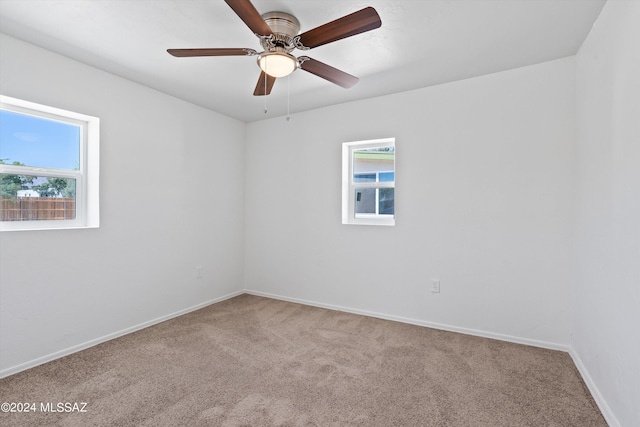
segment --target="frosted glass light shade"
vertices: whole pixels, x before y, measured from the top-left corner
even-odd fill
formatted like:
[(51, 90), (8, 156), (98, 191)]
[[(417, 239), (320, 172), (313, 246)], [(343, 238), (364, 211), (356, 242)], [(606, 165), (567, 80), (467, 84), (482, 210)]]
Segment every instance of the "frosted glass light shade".
[(260, 55), (258, 59), (258, 64), (263, 71), (273, 77), (277, 78), (284, 77), (292, 73), (297, 67), (297, 62), (295, 57), (286, 53), (278, 52), (267, 52)]

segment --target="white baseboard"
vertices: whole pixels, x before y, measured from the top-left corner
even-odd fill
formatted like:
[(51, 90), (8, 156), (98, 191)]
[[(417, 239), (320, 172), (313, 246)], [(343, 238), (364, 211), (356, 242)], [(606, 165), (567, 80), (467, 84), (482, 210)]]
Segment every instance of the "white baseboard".
[(569, 352), (572, 347), (562, 344), (530, 339), (478, 330), (431, 322), (415, 319), (375, 312), (350, 308), (346, 307), (289, 297), (273, 294), (250, 290), (243, 291), (248, 294), (281, 300), (306, 305), (334, 310), (405, 323), (453, 332), (510, 342), (548, 349)]
[(569, 353), (573, 360), (584, 381), (592, 395), (596, 403), (604, 417), (607, 424), (611, 427), (621, 427), (621, 425), (617, 419), (596, 385), (578, 354), (572, 346)]
[(31, 368), (97, 345), (104, 342), (108, 341), (168, 320), (225, 300), (235, 297), (244, 293), (244, 291), (238, 291), (233, 293), (201, 303), (191, 307), (163, 316), (154, 319), (89, 341), (58, 351), (38, 358), (0, 371), (0, 379)]

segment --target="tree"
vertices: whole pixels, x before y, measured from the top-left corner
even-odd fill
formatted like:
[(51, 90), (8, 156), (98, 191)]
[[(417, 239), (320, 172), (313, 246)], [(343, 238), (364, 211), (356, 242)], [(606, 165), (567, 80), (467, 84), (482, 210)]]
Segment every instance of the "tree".
[[(22, 175), (0, 174), (0, 197), (16, 197), (18, 191), (28, 189), (31, 184), (32, 184), (35, 177), (26, 175)], [(12, 165), (21, 166), (25, 166), (24, 164), (17, 161), (13, 161)], [(0, 164), (6, 164), (4, 159), (0, 159)]]
[[(45, 181), (38, 185), (32, 185), (37, 177), (28, 175), (0, 174), (0, 197), (16, 197), (19, 190), (23, 190), (30, 189), (38, 192), (40, 197), (56, 197), (75, 198), (76, 192), (76, 183), (74, 179), (64, 178), (57, 178), (49, 177)], [(14, 161), (10, 165), (21, 166), (26, 165), (18, 161)], [(0, 159), (0, 164), (7, 164), (4, 159)]]
[(32, 189), (38, 192), (41, 197), (75, 197), (75, 188), (73, 188), (72, 195), (68, 185), (69, 181), (73, 181), (65, 178), (46, 178), (48, 180), (39, 185), (33, 186)]
[(76, 194), (76, 180), (72, 179), (67, 179), (67, 184), (63, 191), (62, 192), (62, 197), (67, 198), (74, 198), (75, 200)]

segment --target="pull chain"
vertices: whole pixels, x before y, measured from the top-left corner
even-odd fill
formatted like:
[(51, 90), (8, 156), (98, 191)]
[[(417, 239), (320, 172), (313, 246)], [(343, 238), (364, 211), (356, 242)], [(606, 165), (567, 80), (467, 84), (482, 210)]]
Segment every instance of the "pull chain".
[[(267, 106), (267, 75), (264, 71), (262, 74), (264, 78), (264, 114), (267, 114), (268, 111)], [(265, 57), (265, 68), (267, 68), (267, 66), (266, 62), (268, 61), (268, 57)]]
[(290, 73), (287, 77), (287, 113), (286, 120), (288, 123), (291, 119), (290, 114)]

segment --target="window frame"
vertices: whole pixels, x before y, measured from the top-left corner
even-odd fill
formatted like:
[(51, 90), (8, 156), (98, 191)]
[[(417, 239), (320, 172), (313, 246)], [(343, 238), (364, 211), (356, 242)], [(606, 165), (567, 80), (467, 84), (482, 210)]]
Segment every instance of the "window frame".
[[(394, 188), (395, 193), (396, 172), (395, 164), (396, 142), (394, 137), (388, 138), (361, 141), (345, 142), (342, 145), (342, 224), (349, 225), (370, 225), (395, 226), (395, 200), (394, 203), (394, 214), (360, 214), (360, 217), (356, 217), (355, 193), (356, 189), (365, 189), (369, 188), (376, 189), (376, 213), (379, 208), (378, 203), (379, 189), (384, 188)], [(355, 182), (353, 165), (354, 151), (369, 148), (375, 148), (388, 147), (390, 146), (394, 147), (394, 181), (390, 182), (379, 181), (379, 173), (388, 171), (376, 171), (376, 182)], [(371, 174), (375, 172), (367, 172)]]
[(69, 124), (80, 127), (80, 154), (78, 170), (0, 164), (0, 173), (54, 178), (68, 178), (76, 180), (76, 219), (8, 221), (0, 221), (0, 231), (13, 231), (58, 229), (99, 228), (99, 180), (100, 122), (99, 118), (6, 96), (0, 94), (0, 109), (16, 113)]

